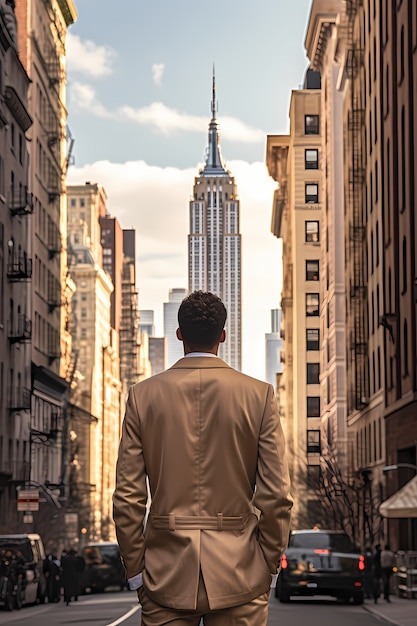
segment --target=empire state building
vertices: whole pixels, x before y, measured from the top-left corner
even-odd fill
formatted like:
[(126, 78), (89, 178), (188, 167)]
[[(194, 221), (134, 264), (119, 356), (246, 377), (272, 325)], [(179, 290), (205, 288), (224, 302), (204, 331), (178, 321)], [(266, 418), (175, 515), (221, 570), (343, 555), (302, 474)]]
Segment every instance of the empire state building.
[(205, 164), (194, 181), (193, 193), (190, 202), (190, 213), (188, 246), (189, 292), (199, 290), (212, 292), (220, 297), (226, 306), (228, 316), (226, 324), (226, 341), (220, 345), (219, 356), (236, 369), (241, 370), (241, 236), (239, 232), (239, 201), (237, 187), (233, 176), (225, 167), (221, 153), (219, 128), (216, 118), (216, 100), (215, 77), (213, 72), (212, 98), (211, 107), (212, 116), (209, 126)]

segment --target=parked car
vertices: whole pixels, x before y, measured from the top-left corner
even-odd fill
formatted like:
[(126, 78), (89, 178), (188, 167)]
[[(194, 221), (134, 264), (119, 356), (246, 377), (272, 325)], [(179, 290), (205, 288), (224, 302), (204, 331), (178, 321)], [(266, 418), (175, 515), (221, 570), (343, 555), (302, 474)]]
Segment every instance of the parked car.
[(9, 610), (20, 608), (24, 604), (45, 603), (46, 582), (43, 570), (45, 555), (42, 539), (38, 534), (16, 534), (14, 535), (0, 535), (0, 602)]
[(276, 587), (276, 597), (282, 602), (289, 602), (292, 596), (304, 596), (327, 595), (332, 596), (347, 602), (352, 599), (355, 604), (362, 604), (364, 596), (363, 588), (365, 565), (365, 558), (344, 532), (311, 529), (294, 531), (290, 534), (289, 545), (281, 560), (281, 568)]
[(120, 558), (119, 547), (117, 543), (109, 542), (88, 543), (82, 550), (81, 554), (85, 561), (85, 568), (82, 574), (82, 592), (103, 592), (106, 588), (118, 586), (121, 590), (128, 586), (123, 565)]

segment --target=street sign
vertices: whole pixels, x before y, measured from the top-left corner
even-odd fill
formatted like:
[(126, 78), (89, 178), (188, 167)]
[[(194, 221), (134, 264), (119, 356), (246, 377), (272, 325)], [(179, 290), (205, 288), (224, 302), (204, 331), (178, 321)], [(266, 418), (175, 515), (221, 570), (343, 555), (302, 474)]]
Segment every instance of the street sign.
[(74, 524), (78, 524), (78, 513), (66, 513), (65, 516), (65, 522), (67, 525)]
[(17, 494), (17, 511), (39, 511), (39, 491), (34, 489), (30, 489), (28, 490), (19, 490)]

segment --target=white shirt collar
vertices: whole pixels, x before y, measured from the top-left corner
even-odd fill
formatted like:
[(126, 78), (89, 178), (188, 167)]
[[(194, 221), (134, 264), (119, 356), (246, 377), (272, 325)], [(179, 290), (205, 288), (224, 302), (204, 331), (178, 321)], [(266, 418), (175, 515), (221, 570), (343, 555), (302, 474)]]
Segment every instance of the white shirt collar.
[(193, 357), (216, 357), (217, 359), (217, 355), (207, 352), (192, 352), (185, 355), (184, 354), (184, 358)]

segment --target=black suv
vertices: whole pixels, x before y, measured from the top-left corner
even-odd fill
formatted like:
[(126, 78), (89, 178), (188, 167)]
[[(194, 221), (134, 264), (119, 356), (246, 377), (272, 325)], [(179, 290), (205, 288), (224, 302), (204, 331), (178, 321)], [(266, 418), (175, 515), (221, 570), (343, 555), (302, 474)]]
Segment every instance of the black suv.
[(291, 596), (303, 596), (326, 595), (332, 596), (347, 602), (352, 599), (355, 604), (362, 604), (364, 596), (363, 587), (365, 564), (365, 560), (359, 549), (352, 543), (347, 535), (343, 532), (313, 529), (293, 531), (290, 536), (289, 545), (281, 560), (281, 571), (278, 577), (276, 589), (276, 597), (282, 602), (289, 602)]
[(116, 586), (123, 590), (128, 586), (123, 565), (120, 558), (119, 547), (117, 543), (109, 542), (88, 543), (82, 550), (82, 555), (85, 561), (85, 568), (82, 577), (82, 591), (99, 592), (103, 592), (106, 588)]

